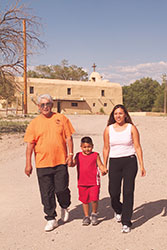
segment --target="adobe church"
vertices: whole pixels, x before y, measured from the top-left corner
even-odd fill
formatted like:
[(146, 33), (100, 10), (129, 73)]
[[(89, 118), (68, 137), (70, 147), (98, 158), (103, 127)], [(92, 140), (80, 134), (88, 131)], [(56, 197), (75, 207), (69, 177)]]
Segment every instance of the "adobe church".
[[(122, 103), (122, 86), (118, 83), (113, 83), (107, 80), (103, 80), (99, 73), (94, 71), (92, 72), (88, 81), (57, 80), (53, 79), (31, 78), (27, 78), (27, 109), (28, 113), (37, 113), (38, 109), (36, 104), (37, 98), (40, 95), (46, 93), (50, 94), (53, 98), (54, 102), (54, 106), (53, 111), (62, 113), (67, 114), (100, 114), (98, 113), (110, 114), (113, 107), (117, 104)], [(24, 86), (23, 78), (18, 76), (17, 81), (21, 86)]]

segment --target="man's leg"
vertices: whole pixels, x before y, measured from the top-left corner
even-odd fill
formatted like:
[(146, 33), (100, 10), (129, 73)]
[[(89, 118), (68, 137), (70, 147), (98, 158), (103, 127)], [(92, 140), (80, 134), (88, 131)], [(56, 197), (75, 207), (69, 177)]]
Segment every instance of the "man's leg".
[(45, 219), (47, 220), (51, 220), (55, 219), (55, 216), (57, 216), (55, 209), (56, 209), (55, 193), (54, 184), (54, 177), (52, 174), (52, 168), (37, 168), (37, 174), (39, 186), (41, 197), (42, 203), (44, 207), (44, 211), (46, 214)]
[(67, 208), (68, 208), (71, 203), (71, 197), (69, 187), (68, 189), (69, 183), (69, 177), (67, 165), (58, 165), (60, 166), (56, 166), (55, 169), (54, 180), (55, 192), (57, 196), (57, 199), (61, 207), (66, 209)]

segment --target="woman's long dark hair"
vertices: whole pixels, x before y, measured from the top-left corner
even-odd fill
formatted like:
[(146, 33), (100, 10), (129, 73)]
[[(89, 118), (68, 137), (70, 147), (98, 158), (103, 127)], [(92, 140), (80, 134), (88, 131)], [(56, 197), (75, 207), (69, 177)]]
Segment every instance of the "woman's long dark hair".
[(108, 126), (115, 123), (116, 122), (114, 118), (114, 113), (116, 109), (120, 108), (124, 111), (125, 115), (125, 122), (128, 123), (133, 124), (132, 120), (127, 110), (124, 105), (120, 104), (117, 104), (113, 109), (109, 117), (107, 125)]

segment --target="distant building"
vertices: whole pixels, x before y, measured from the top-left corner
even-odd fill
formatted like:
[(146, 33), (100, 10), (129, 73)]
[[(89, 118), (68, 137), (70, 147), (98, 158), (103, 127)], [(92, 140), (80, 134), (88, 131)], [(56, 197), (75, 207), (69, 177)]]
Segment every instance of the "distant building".
[[(102, 80), (102, 78), (98, 72), (93, 72), (90, 76), (89, 81), (79, 81), (50, 79), (36, 78), (27, 78), (27, 105), (28, 113), (36, 113), (37, 111), (36, 102), (39, 95), (46, 93), (50, 94), (54, 100), (54, 111), (63, 113), (68, 114), (93, 114), (102, 113), (109, 114), (114, 106), (119, 103), (122, 103), (122, 89), (121, 85), (117, 83), (113, 83), (107, 80)], [(24, 83), (22, 77), (17, 77), (17, 83), (23, 88)]]

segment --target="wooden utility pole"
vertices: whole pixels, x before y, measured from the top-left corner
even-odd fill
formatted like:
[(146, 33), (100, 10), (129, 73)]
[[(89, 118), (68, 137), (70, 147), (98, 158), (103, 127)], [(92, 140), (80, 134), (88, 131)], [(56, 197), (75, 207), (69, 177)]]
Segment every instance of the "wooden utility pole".
[(27, 113), (27, 52), (26, 37), (26, 22), (27, 21), (23, 20), (23, 40), (24, 56), (24, 115), (28, 114)]

